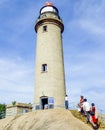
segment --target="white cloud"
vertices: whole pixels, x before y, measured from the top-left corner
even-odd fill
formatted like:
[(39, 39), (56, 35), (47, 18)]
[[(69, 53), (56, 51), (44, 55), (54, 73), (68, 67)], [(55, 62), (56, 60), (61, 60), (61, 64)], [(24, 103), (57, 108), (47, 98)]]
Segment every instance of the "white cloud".
[[(105, 9), (105, 0), (67, 0), (60, 3), (56, 0), (53, 1), (55, 6), (59, 8), (63, 19), (65, 21), (64, 26), (65, 24), (65, 30), (63, 34), (64, 47), (65, 63), (66, 78), (67, 92), (71, 101), (78, 102), (79, 100), (79, 96), (82, 94), (88, 98), (90, 102), (94, 101), (98, 106), (102, 106), (102, 108), (105, 108), (103, 104), (104, 100), (103, 98), (105, 93), (105, 74), (104, 76), (105, 70), (105, 62), (104, 58), (105, 52), (104, 53), (105, 44), (104, 46), (105, 40), (104, 36), (105, 32), (105, 19), (104, 15)], [(29, 30), (34, 30), (34, 26), (32, 25), (39, 15), (39, 11), (46, 1), (44, 0), (43, 3), (38, 1), (32, 1), (28, 3), (25, 0), (24, 8), (20, 8), (20, 3), (16, 4), (17, 0), (11, 5), (15, 5), (11, 8), (10, 0), (0, 0), (0, 6), (3, 8), (5, 4), (5, 9), (0, 11), (4, 12), (8, 10), (8, 15), (3, 15), (3, 21), (2, 21), (0, 33), (2, 34), (3, 40), (0, 41), (3, 47), (5, 42), (5, 47), (4, 52), (1, 50), (0, 52), (3, 52), (1, 55), (8, 58), (1, 58), (0, 59), (0, 102), (10, 102), (14, 100), (29, 102), (33, 100), (34, 84), (34, 66), (32, 61), (26, 61), (29, 54), (32, 55), (32, 49), (25, 53), (24, 52), (27, 47), (27, 51), (31, 45), (36, 43), (34, 41), (30, 40), (29, 35), (34, 34)], [(6, 7), (5, 2), (9, 2)], [(6, 56), (10, 53), (12, 54), (8, 57)], [(28, 45), (28, 41), (24, 39), (28, 39), (29, 43)], [(6, 23), (8, 19), (8, 24)], [(100, 89), (100, 94), (99, 92)]]
[(100, 25), (102, 24), (100, 23), (96, 23), (96, 21), (92, 21), (92, 20), (89, 21), (85, 19), (86, 20), (83, 20), (79, 21), (79, 23), (80, 27), (81, 27), (86, 30), (90, 33), (100, 36), (98, 35), (103, 36), (104, 36), (105, 32), (105, 25), (104, 27)]
[(87, 1), (79, 0), (81, 1), (76, 1), (75, 4), (73, 12), (73, 18), (68, 22), (68, 26), (71, 26), (68, 28), (72, 28), (72, 26), (75, 27), (75, 26), (78, 27), (80, 26), (81, 29), (81, 27), (85, 29), (87, 29), (85, 30), (92, 32), (90, 33), (95, 33), (100, 34), (105, 33), (105, 19), (104, 15), (105, 9), (105, 1), (103, 0), (93, 0), (89, 1), (91, 0), (85, 0)]
[(27, 101), (31, 100), (30, 102), (32, 102), (32, 97), (35, 95), (32, 96), (32, 94), (34, 90), (34, 81), (33, 83), (34, 75), (34, 68), (33, 70), (32, 65), (26, 63), (21, 61), (19, 61), (12, 59), (2, 59), (4, 58), (0, 59), (0, 101), (9, 101), (9, 102), (14, 99), (14, 100), (19, 101), (21, 98), (21, 101), (26, 101), (26, 99), (28, 99)]
[[(70, 48), (69, 47), (69, 55), (67, 52), (67, 60), (65, 61), (66, 81), (67, 92), (69, 96), (71, 102), (72, 101), (77, 102), (79, 101), (79, 97), (80, 95), (84, 95), (88, 99), (90, 103), (92, 102), (96, 103), (96, 104), (99, 109), (99, 105), (103, 110), (105, 108), (105, 104), (100, 102), (100, 101), (104, 102), (102, 98), (102, 97), (105, 93), (105, 60), (104, 56), (105, 54), (104, 50), (103, 45), (99, 45), (103, 47), (95, 48), (94, 47), (93, 52), (91, 51), (83, 51), (83, 49), (82, 48), (80, 52), (73, 51), (75, 52), (72, 54), (70, 54), (72, 52)], [(74, 50), (76, 50), (77, 45), (73, 46), (75, 47)]]

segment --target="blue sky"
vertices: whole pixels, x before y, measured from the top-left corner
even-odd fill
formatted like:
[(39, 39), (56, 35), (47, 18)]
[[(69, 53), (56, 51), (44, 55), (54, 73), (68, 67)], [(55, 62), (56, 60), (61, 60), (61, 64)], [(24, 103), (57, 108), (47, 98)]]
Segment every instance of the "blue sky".
[[(63, 20), (65, 28), (63, 35), (63, 42), (64, 58), (65, 72), (67, 93), (69, 97), (70, 102), (75, 102), (76, 104), (79, 100), (80, 95), (84, 95), (90, 103), (94, 102), (98, 108), (105, 110), (105, 76), (105, 15), (105, 0), (66, 0), (62, 1), (56, 0), (52, 0), (53, 4), (58, 8), (60, 15)], [(40, 8), (45, 4), (46, 0), (41, 1), (35, 0), (27, 1), (29, 0), (0, 0), (0, 103), (4, 103), (8, 104), (15, 100), (19, 102), (33, 103), (34, 95), (34, 77), (35, 65), (36, 43), (36, 34), (34, 30), (34, 25), (39, 13)]]

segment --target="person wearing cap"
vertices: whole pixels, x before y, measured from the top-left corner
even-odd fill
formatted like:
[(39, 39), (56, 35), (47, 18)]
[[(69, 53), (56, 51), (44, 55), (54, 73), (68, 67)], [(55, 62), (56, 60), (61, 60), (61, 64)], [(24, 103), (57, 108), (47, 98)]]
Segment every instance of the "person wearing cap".
[(90, 119), (90, 105), (87, 101), (87, 99), (84, 99), (83, 108), (84, 111), (86, 116), (86, 122), (89, 123)]

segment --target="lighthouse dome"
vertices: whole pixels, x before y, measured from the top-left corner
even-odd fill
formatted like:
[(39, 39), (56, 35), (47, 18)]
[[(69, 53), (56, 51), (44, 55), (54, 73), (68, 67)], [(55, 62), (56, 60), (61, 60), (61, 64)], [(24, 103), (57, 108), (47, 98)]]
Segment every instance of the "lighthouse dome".
[(48, 12), (52, 12), (58, 14), (58, 9), (56, 7), (55, 8), (51, 2), (46, 2), (44, 7), (41, 8), (40, 13), (40, 14)]

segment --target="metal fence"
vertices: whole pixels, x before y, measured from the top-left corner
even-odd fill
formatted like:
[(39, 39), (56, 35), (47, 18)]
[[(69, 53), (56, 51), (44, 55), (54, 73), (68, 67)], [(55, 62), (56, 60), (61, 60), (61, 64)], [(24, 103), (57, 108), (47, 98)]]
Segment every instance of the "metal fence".
[(74, 102), (69, 102), (69, 109), (72, 110), (77, 110), (77, 104)]
[(101, 109), (98, 109), (99, 113), (99, 117), (101, 121), (102, 125), (105, 125), (105, 111)]
[[(99, 116), (99, 117), (101, 121), (102, 125), (105, 125), (105, 111), (101, 109), (98, 108)], [(72, 110), (78, 110), (77, 104), (74, 102), (69, 102), (69, 109)]]

